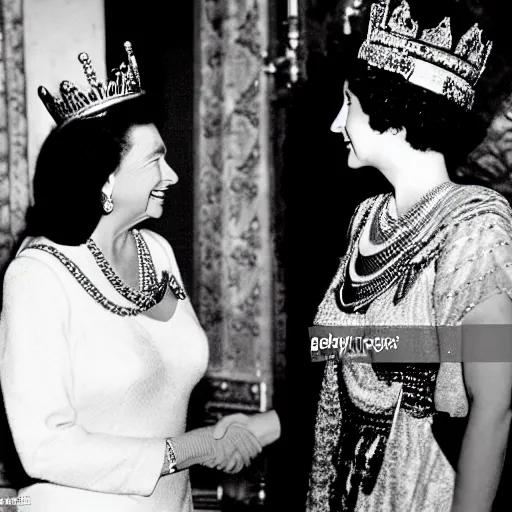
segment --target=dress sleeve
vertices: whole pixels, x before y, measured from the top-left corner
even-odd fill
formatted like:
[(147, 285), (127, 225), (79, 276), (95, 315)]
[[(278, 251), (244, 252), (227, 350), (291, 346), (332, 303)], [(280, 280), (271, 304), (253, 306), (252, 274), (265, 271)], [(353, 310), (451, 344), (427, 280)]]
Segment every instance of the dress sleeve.
[[(483, 214), (460, 224), (449, 236), (438, 261), (434, 286), (434, 303), (436, 326), (457, 326), (461, 324), (465, 316), (476, 306), (496, 294), (505, 293), (512, 298), (512, 220), (500, 215), (492, 214)], [(436, 384), (435, 401), (437, 410), (447, 412), (454, 416), (465, 416), (469, 409), (463, 379), (462, 366), (460, 362), (445, 362), (441, 364)], [(443, 339), (440, 339), (442, 354), (449, 349), (443, 346)]]
[(86, 431), (80, 424), (79, 415), (73, 405), (73, 387), (72, 354), (69, 319), (71, 308), (66, 292), (57, 275), (44, 261), (24, 255), (15, 259), (8, 268), (4, 282), (4, 302), (0, 320), (0, 377), (7, 416), (17, 451), (27, 474), (33, 478), (72, 487), (101, 492), (148, 496), (152, 493), (160, 476), (165, 454), (165, 439), (128, 437)]
[(505, 293), (512, 298), (512, 218), (507, 220), (495, 214), (485, 214), (460, 224), (449, 238), (438, 260), (434, 292), (434, 301), (437, 325), (459, 325), (467, 314), (476, 306), (496, 294)]

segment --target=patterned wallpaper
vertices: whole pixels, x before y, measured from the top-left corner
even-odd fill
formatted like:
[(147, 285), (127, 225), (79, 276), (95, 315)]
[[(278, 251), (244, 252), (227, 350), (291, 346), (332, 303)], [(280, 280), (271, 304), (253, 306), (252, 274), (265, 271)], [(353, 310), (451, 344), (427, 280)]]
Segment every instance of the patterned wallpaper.
[(200, 4), (200, 87), (196, 140), (196, 238), (195, 243), (197, 258), (196, 273), (198, 313), (210, 340), (210, 373), (219, 376), (223, 375), (244, 380), (262, 380), (272, 385), (273, 365), (275, 304), (279, 304), (272, 233), (272, 168), (270, 164), (268, 134), (268, 103), (265, 77), (261, 70), (261, 51), (267, 47), (267, 2), (263, 0), (202, 0)]
[(24, 219), (29, 200), (29, 183), (27, 157), (27, 137), (23, 43), (22, 0), (6, 0), (0, 3), (0, 267), (4, 264), (9, 255), (14, 240), (24, 227)]
[[(22, 0), (3, 0), (0, 4), (0, 269), (3, 268), (10, 255), (13, 242), (23, 228), (25, 213), (29, 199), (29, 185), (27, 155), (27, 136), (25, 94), (25, 78), (24, 73)], [(1, 457), (5, 456), (7, 442), (5, 437), (6, 421), (4, 415), (0, 420), (0, 433), (2, 437), (0, 456), (0, 498), (5, 499), (16, 495), (15, 490), (9, 488), (9, 482), (5, 473)], [(17, 507), (0, 505), (0, 511), (7, 510), (13, 511)]]

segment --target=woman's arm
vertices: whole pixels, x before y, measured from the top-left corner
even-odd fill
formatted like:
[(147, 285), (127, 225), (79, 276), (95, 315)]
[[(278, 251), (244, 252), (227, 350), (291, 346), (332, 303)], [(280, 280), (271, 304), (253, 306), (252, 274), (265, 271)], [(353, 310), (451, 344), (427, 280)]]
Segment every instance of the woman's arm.
[(73, 487), (112, 493), (150, 495), (159, 479), (165, 451), (165, 439), (150, 439), (89, 432), (82, 427), (72, 401), (74, 384), (71, 363), (73, 354), (68, 321), (70, 310), (66, 292), (56, 274), (41, 260), (26, 255), (15, 259), (7, 271), (4, 282), (3, 308), (0, 323), (0, 376), (6, 412), (16, 448), (25, 471), (31, 477)]
[[(469, 362), (463, 364), (465, 381), (470, 403), (470, 409), (468, 425), (464, 436), (457, 473), (452, 512), (486, 512), (491, 510), (495, 494), (499, 484), (508, 438), (511, 419), (512, 364), (508, 362)], [(507, 337), (497, 342), (505, 344), (503, 353), (508, 353), (507, 347), (512, 343), (512, 339), (508, 339), (511, 330), (504, 327), (512, 325), (512, 302), (506, 294), (495, 295), (476, 306), (463, 320), (463, 348), (476, 343), (485, 346), (487, 336)], [(496, 348), (498, 344), (494, 338), (492, 345)], [(500, 324), (503, 328), (491, 327)]]
[[(228, 423), (223, 424), (219, 422), (212, 430), (204, 429), (197, 429), (201, 436), (189, 438), (187, 433), (183, 440), (171, 440), (176, 447), (179, 468), (183, 469), (195, 464), (202, 464), (209, 467), (232, 473), (240, 471), (244, 465), (249, 465), (251, 461), (261, 450), (260, 441), (249, 430), (239, 425), (230, 429)], [(168, 241), (160, 235), (144, 228), (141, 232), (150, 245), (154, 260), (161, 262), (157, 266), (171, 271), (181, 286), (184, 286), (178, 264), (172, 248)], [(184, 302), (191, 315), (201, 324), (188, 297)], [(210, 445), (211, 440), (204, 437), (205, 431), (215, 432), (214, 437), (219, 441), (214, 442), (213, 448)], [(204, 454), (207, 449), (214, 449), (216, 454), (214, 458), (204, 459)], [(162, 471), (169, 471), (166, 463)], [(180, 456), (184, 457), (180, 464)], [(194, 462), (199, 459), (203, 462)]]
[[(72, 345), (68, 322), (70, 308), (65, 291), (58, 278), (44, 262), (28, 257), (19, 257), (9, 268), (4, 281), (4, 305), (0, 322), (0, 376), (8, 420), (21, 461), (27, 474), (34, 478), (68, 486), (109, 493), (150, 495), (160, 477), (168, 472), (166, 442), (164, 438), (141, 438), (89, 432), (81, 426), (77, 413), (72, 404), (73, 388), (73, 377), (71, 369)], [(212, 427), (190, 432), (171, 440), (176, 449), (177, 469), (183, 469), (196, 463), (228, 471), (239, 470), (261, 451), (261, 447), (249, 430), (240, 428), (231, 429), (222, 441), (215, 441)]]
[[(182, 435), (168, 439), (166, 455), (161, 474), (165, 475), (188, 468), (197, 464), (231, 473), (237, 473), (245, 466), (250, 465), (251, 461), (261, 452), (262, 447), (256, 436), (248, 429), (239, 425), (218, 424), (216, 426), (199, 428), (188, 432)], [(216, 437), (214, 433), (222, 433)]]

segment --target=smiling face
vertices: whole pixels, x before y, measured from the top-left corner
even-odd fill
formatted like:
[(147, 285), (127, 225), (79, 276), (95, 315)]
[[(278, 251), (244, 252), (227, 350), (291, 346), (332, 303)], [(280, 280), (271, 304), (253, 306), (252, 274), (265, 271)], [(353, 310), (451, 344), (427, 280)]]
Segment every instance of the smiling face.
[(350, 91), (347, 80), (344, 85), (344, 101), (343, 105), (331, 126), (331, 131), (343, 134), (345, 142), (349, 150), (348, 165), (352, 170), (366, 166), (377, 166), (376, 161), (382, 142), (382, 134), (372, 129), (369, 121), (369, 117), (363, 110), (358, 98)]
[(149, 217), (156, 218), (162, 216), (164, 199), (166, 189), (178, 181), (178, 177), (165, 160), (166, 148), (156, 127), (152, 124), (138, 125), (131, 128), (128, 134), (128, 147), (115, 174), (115, 182), (113, 187), (112, 196), (115, 211), (120, 212), (137, 222)]

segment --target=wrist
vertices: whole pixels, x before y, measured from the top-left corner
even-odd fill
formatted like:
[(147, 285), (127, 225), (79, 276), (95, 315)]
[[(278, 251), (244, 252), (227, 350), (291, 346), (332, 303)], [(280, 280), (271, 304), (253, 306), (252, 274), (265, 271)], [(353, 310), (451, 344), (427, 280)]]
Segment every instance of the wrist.
[(167, 437), (166, 442), (166, 466), (167, 474), (171, 474), (177, 472), (177, 460), (173, 444), (171, 439)]
[(196, 429), (177, 437), (171, 438), (171, 441), (176, 461), (176, 466), (177, 470), (181, 470), (196, 464), (203, 464), (212, 461), (215, 456), (211, 427), (203, 427), (205, 428)]
[(250, 430), (260, 443), (262, 446), (266, 446), (278, 440), (281, 435), (281, 425), (279, 417), (274, 409), (264, 413), (260, 413), (250, 417), (246, 426)]

